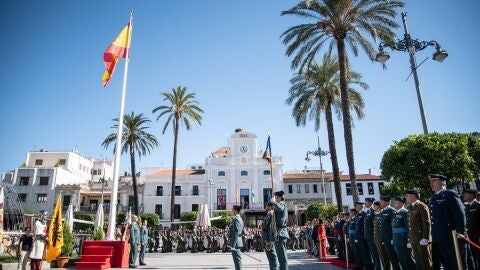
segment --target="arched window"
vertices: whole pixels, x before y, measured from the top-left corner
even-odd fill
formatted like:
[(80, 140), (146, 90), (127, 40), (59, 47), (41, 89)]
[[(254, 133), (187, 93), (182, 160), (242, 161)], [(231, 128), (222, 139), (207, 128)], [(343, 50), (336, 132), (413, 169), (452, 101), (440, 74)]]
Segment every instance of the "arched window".
[(248, 171), (244, 171), (246, 170), (242, 171), (241, 172), (241, 176), (248, 176)]
[(218, 176), (225, 176), (225, 174), (226, 176), (225, 171), (218, 171)]
[(270, 170), (264, 170), (263, 173), (263, 175), (270, 175), (270, 173), (271, 175)]

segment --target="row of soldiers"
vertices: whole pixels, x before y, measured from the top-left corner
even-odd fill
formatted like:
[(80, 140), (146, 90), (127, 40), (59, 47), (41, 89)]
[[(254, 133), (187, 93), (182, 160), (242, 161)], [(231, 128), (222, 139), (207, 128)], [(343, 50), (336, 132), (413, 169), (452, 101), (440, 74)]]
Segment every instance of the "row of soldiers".
[[(480, 242), (480, 205), (476, 199), (477, 190), (467, 189), (463, 190), (464, 205), (456, 192), (446, 189), (447, 178), (439, 174), (430, 174), (430, 184), (434, 194), (428, 201), (428, 205), (420, 201), (420, 192), (416, 189), (407, 191), (406, 197), (393, 197), (393, 208), (390, 196), (382, 196), (379, 202), (367, 197), (364, 202), (355, 202), (355, 208), (348, 213), (339, 214), (334, 225), (337, 249), (339, 258), (343, 259), (347, 256), (361, 269), (420, 269), (424, 270), (433, 269), (461, 269), (480, 269), (479, 258), (479, 251), (474, 245), (470, 245), (462, 238), (456, 241), (461, 253), (458, 260), (455, 252), (452, 231), (456, 232), (457, 237), (464, 237), (477, 244)], [(346, 247), (344, 240), (346, 236), (349, 240)], [(408, 200), (408, 208), (404, 207)]]

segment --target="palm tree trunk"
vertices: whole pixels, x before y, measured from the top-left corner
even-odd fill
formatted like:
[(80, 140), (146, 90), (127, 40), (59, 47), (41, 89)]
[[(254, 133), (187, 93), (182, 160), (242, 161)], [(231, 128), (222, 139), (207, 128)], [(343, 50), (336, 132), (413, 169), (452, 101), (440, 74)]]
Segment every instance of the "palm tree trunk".
[(339, 212), (343, 211), (342, 193), (341, 186), (341, 181), (340, 176), (337, 156), (336, 149), (335, 137), (333, 123), (333, 118), (332, 113), (331, 102), (329, 102), (326, 108), (325, 112), (326, 118), (327, 128), (329, 143), (329, 148), (331, 159), (333, 174), (335, 193), (337, 201), (337, 208)]
[(175, 121), (174, 142), (173, 160), (172, 165), (172, 177), (171, 198), (171, 202), (170, 217), (170, 221), (174, 221), (175, 198), (175, 194), (176, 176), (176, 166), (177, 152), (177, 148), (179, 128), (179, 118), (175, 116)]
[(337, 52), (339, 57), (340, 79), (341, 96), (342, 104), (343, 123), (344, 129), (344, 135), (346, 150), (347, 162), (349, 169), (349, 174), (351, 182), (351, 189), (353, 197), (354, 202), (359, 201), (359, 197), (358, 190), (356, 184), (356, 178), (354, 162), (353, 145), (351, 123), (350, 106), (348, 94), (348, 86), (347, 79), (348, 73), (346, 52), (345, 49), (344, 39), (340, 38), (336, 39), (337, 43)]
[(139, 205), (138, 194), (136, 177), (135, 160), (135, 154), (134, 145), (130, 144), (130, 153), (131, 167), (132, 181), (134, 196), (134, 211), (135, 215), (139, 216)]

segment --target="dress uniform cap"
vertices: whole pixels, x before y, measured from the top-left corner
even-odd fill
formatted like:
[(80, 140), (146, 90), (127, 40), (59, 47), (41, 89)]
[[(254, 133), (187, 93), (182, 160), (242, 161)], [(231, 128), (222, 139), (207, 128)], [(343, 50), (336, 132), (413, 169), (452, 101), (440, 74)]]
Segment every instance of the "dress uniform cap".
[(405, 203), (406, 199), (404, 197), (400, 196), (396, 196), (395, 198), (394, 196), (394, 201), (397, 201)]
[(369, 197), (365, 198), (365, 201), (367, 201), (372, 203), (376, 200), (373, 198), (367, 198)]
[(447, 177), (441, 174), (429, 174), (430, 181), (431, 180), (438, 180), (447, 181)]
[(284, 193), (284, 191), (278, 191), (274, 193), (274, 197), (275, 196), (283, 197)]
[(364, 203), (365, 202), (358, 201), (353, 204), (358, 205), (363, 205)]
[(231, 208), (234, 210), (238, 212), (242, 211), (241, 210), (241, 206), (239, 205), (235, 205)]
[(468, 193), (472, 194), (476, 196), (478, 193), (478, 191), (474, 189), (465, 189), (464, 188), (463, 193)]
[(379, 201), (375, 201), (373, 204), (377, 206), (380, 206), (380, 202)]
[(419, 194), (419, 190), (417, 189), (411, 189), (407, 191), (406, 194), (410, 194), (417, 195)]
[(388, 202), (392, 199), (391, 198), (390, 196), (381, 196), (381, 200)]

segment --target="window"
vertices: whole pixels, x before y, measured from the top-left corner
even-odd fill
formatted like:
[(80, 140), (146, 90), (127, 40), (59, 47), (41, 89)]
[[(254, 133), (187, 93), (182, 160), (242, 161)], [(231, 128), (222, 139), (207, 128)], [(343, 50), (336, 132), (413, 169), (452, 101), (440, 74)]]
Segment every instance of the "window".
[(47, 200), (47, 194), (37, 194), (37, 202), (46, 202)]
[(198, 212), (199, 205), (197, 204), (192, 204), (192, 211), (197, 211)]
[(384, 183), (383, 182), (379, 182), (378, 184), (380, 195), (382, 192), (384, 187)]
[(98, 175), (102, 175), (102, 169), (98, 169), (97, 171)]
[(155, 212), (160, 218), (161, 220), (162, 218), (162, 214), (163, 216), (162, 211), (162, 204), (156, 204), (155, 207)]
[(80, 170), (82, 170), (82, 165), (80, 163), (78, 166), (79, 171)]
[(197, 196), (199, 195), (199, 186), (197, 185), (193, 185), (193, 190), (192, 195)]
[(302, 185), (298, 184), (296, 186), (296, 191), (297, 193), (301, 193), (301, 186)]
[(179, 219), (180, 217), (181, 209), (181, 205), (179, 204), (175, 204), (174, 207), (174, 219)]
[(48, 185), (49, 177), (40, 177), (39, 181), (39, 185)]
[(218, 176), (225, 176), (226, 175), (225, 171), (218, 171)]
[(241, 171), (241, 176), (248, 176), (248, 171)]
[(95, 175), (97, 175), (97, 170), (93, 170), (92, 174)]
[(163, 186), (157, 186), (156, 196), (163, 196)]
[(181, 186), (175, 186), (175, 196), (181, 196)]
[(35, 165), (39, 165), (39, 166), (43, 165), (43, 160), (41, 159), (36, 159), (35, 161)]
[(20, 177), (19, 185), (22, 186), (27, 186), (29, 183), (29, 177)]
[(313, 193), (318, 193), (318, 189), (317, 184), (313, 184)]
[(309, 184), (305, 184), (305, 193), (310, 193), (309, 188)]
[(64, 194), (63, 199), (62, 205), (65, 206), (69, 206), (71, 201), (71, 195), (65, 195)]
[(58, 165), (66, 165), (66, 159), (59, 159), (58, 163), (60, 164)]
[(18, 194), (18, 198), (20, 202), (26, 202), (27, 194)]
[(368, 189), (368, 193), (369, 195), (373, 195), (374, 194), (374, 190), (373, 183), (367, 183)]
[(263, 199), (264, 205), (265, 207), (268, 202), (269, 202), (272, 197), (272, 189), (270, 188), (264, 188), (263, 191)]
[[(130, 195), (128, 201), (128, 206), (133, 209), (135, 209), (135, 204), (134, 195)], [(90, 200), (90, 204), (92, 204), (92, 200)]]
[(363, 185), (364, 184), (360, 183), (355, 184), (357, 185), (357, 190), (359, 195), (363, 195)]
[(288, 185), (288, 191), (289, 193), (293, 193), (293, 186), (292, 185)]
[(264, 170), (263, 173), (263, 175), (271, 175), (270, 170)]
[(350, 183), (346, 183), (346, 194), (348, 195), (352, 195), (351, 188), (351, 184)]

